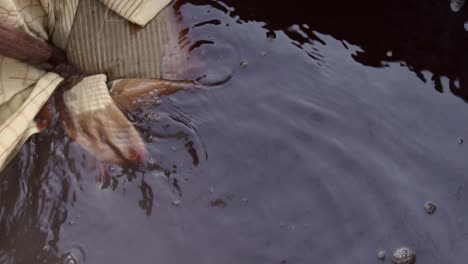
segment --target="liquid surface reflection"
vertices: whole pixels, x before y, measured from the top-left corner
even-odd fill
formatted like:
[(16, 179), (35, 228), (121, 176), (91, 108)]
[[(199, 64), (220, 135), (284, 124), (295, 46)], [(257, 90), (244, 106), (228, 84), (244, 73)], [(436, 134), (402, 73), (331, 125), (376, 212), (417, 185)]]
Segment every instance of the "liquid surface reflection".
[(66, 137), (57, 120), (47, 132), (30, 139), (17, 157), (0, 176), (0, 263), (132, 263), (136, 262), (191, 263), (373, 263), (383, 256), (388, 262), (399, 248), (407, 247), (415, 251), (417, 263), (460, 263), (467, 258), (468, 229), (465, 205), (468, 201), (467, 155), (468, 117), (466, 70), (468, 61), (466, 48), (468, 33), (464, 30), (467, 8), (453, 14), (447, 1), (391, 1), (382, 7), (374, 1), (296, 1), (287, 6), (266, 0), (250, 1), (175, 1), (173, 8), (183, 19), (178, 41), (205, 65), (206, 71), (200, 82), (206, 84), (203, 88), (183, 91), (137, 109), (129, 116), (145, 140), (151, 157), (142, 168), (106, 166), (110, 177), (101, 184), (95, 181), (100, 169), (92, 158)]

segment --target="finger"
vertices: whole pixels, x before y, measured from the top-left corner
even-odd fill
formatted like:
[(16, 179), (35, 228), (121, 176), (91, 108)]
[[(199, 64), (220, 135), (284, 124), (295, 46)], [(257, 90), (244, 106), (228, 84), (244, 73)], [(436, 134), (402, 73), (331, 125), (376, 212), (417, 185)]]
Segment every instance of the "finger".
[(196, 86), (190, 81), (174, 81), (151, 79), (123, 79), (115, 81), (111, 84), (111, 89), (110, 93), (115, 102), (124, 110), (132, 110), (151, 101), (156, 102), (159, 96), (168, 95), (181, 90)]

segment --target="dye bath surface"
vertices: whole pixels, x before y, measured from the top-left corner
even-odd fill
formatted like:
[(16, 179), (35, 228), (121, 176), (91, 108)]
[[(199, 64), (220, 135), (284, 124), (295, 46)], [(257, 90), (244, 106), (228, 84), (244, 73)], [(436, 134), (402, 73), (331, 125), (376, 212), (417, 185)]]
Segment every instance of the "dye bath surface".
[(467, 100), (468, 34), (463, 28), (468, 12), (451, 13), (448, 1), (393, 1), (379, 7), (374, 1), (296, 1), (280, 4), (265, 0), (251, 1), (178, 1), (173, 5), (184, 18), (181, 43), (207, 64), (205, 81), (227, 79), (212, 86), (177, 93), (133, 113), (132, 119), (147, 142), (151, 158), (143, 169), (109, 166), (110, 179), (102, 185), (95, 180), (100, 171), (92, 158), (66, 137), (57, 121), (49, 131), (31, 138), (0, 177), (0, 263), (266, 263), (376, 263), (382, 249), (386, 254), (385, 263), (390, 263), (392, 252), (404, 246), (414, 249), (418, 263), (462, 263), (468, 258), (468, 173), (468, 110)]

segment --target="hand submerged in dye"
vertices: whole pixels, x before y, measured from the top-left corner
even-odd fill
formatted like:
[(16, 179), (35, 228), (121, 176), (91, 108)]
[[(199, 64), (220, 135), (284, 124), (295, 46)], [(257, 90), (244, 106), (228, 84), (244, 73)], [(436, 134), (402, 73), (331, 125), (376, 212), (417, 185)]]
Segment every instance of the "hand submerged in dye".
[(100, 161), (115, 164), (126, 164), (139, 165), (145, 162), (148, 153), (140, 135), (129, 120), (125, 117), (122, 111), (131, 111), (140, 106), (157, 101), (160, 96), (165, 95), (194, 86), (193, 82), (183, 81), (172, 81), (148, 79), (125, 79), (112, 82), (110, 95), (105, 84), (105, 76), (101, 75), (86, 78), (71, 89), (64, 89), (63, 100), (61, 95), (57, 95), (57, 104), (63, 124), (71, 138)]
[(145, 160), (147, 153), (144, 143), (139, 134), (133, 126), (123, 114), (109, 95), (105, 82), (105, 75), (85, 77), (82, 82), (78, 83), (75, 87), (64, 92), (63, 96), (57, 95), (58, 102), (57, 104), (63, 124), (71, 138), (100, 161), (115, 164), (140, 164)]

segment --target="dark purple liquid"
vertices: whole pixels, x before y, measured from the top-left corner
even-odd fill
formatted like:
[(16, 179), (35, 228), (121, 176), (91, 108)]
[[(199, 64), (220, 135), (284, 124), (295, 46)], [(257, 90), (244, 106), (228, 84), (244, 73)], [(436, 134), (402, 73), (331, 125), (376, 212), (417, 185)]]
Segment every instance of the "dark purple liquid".
[[(65, 137), (60, 124), (29, 141), (0, 177), (0, 263), (62, 263), (72, 255), (81, 263), (214, 263), (330, 263), (378, 263), (378, 251), (393, 252), (404, 245), (415, 250), (418, 263), (462, 263), (467, 260), (468, 230), (468, 150), (462, 139), (468, 137), (468, 35), (463, 26), (468, 17), (466, 8), (457, 14), (450, 12), (449, 1), (423, 0), (370, 1), (240, 1), (177, 1), (175, 7), (183, 15), (187, 49), (207, 64), (207, 76), (201, 80), (218, 84), (212, 87), (181, 92), (163, 99), (160, 103), (134, 112), (132, 118), (147, 142), (152, 158), (143, 169), (109, 166), (110, 180), (102, 187), (96, 180), (97, 171), (94, 159)], [(427, 200), (437, 205), (437, 212), (430, 216), (424, 210)]]

